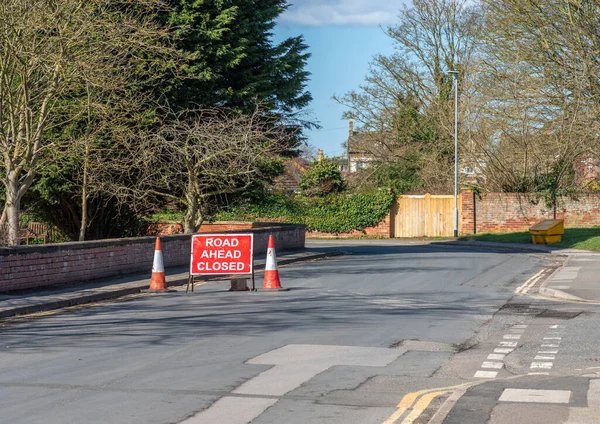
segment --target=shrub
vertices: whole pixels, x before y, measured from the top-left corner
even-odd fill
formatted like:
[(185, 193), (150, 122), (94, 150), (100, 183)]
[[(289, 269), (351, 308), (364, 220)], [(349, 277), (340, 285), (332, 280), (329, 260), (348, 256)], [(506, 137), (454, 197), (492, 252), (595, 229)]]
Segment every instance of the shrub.
[(220, 213), (216, 216), (216, 220), (247, 220), (258, 221), (263, 220), (284, 222), (305, 223), (309, 231), (317, 231), (333, 233), (342, 233), (354, 230), (361, 231), (368, 227), (376, 225), (388, 214), (395, 199), (394, 195), (384, 190), (378, 190), (371, 193), (362, 193), (345, 196), (333, 195), (312, 198), (304, 196), (291, 197), (271, 195), (264, 198), (260, 203), (256, 204), (239, 206)]
[(304, 173), (300, 183), (300, 187), (305, 195), (310, 196), (325, 196), (342, 192), (346, 189), (346, 184), (341, 175), (337, 161), (330, 159), (323, 159), (322, 161), (311, 164)]

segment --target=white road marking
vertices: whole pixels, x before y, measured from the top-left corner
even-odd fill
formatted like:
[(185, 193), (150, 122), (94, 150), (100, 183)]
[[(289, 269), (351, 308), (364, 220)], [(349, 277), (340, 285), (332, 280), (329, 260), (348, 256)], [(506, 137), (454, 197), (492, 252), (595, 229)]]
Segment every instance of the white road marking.
[(543, 340), (560, 340), (563, 338), (561, 337), (544, 337)]
[(522, 329), (509, 329), (509, 332), (513, 334), (522, 334), (526, 331)]
[(505, 354), (489, 354), (487, 358), (489, 360), (504, 360), (505, 356)]
[(554, 360), (555, 358), (555, 356), (553, 355), (536, 355), (534, 359), (535, 360)]
[(499, 346), (508, 347), (515, 347), (517, 346), (517, 342), (501, 341), (499, 344)]
[(530, 368), (533, 369), (551, 369), (553, 365), (553, 363), (551, 362), (532, 362)]
[(515, 334), (506, 334), (508, 335), (504, 335), (503, 338), (509, 340), (519, 340), (521, 337), (521, 335)]
[(547, 350), (543, 351), (539, 351), (538, 354), (557, 354), (558, 352), (558, 350)]
[(549, 375), (549, 373), (547, 372), (529, 372), (528, 375)]
[(556, 329), (560, 327), (559, 325), (552, 325), (548, 328), (552, 329)]
[(513, 327), (511, 328), (518, 329), (525, 329), (529, 326), (528, 325), (520, 324), (518, 325), (511, 326)]
[(571, 391), (565, 390), (544, 390), (522, 389), (505, 389), (498, 401), (511, 402), (534, 403), (558, 403), (569, 404), (571, 396)]
[(266, 395), (273, 396), (282, 396), (295, 389), (315, 376), (329, 368), (332, 365), (318, 364), (312, 364), (307, 362), (300, 365), (296, 364), (277, 365), (270, 369), (261, 373), (238, 387), (231, 393), (240, 394)]
[(511, 348), (495, 348), (494, 351), (496, 353), (508, 354), (512, 352), (515, 349)]
[[(265, 353), (246, 362), (250, 364), (275, 365), (239, 386), (231, 392), (237, 394), (259, 395), (250, 397), (238, 396), (224, 396), (208, 408), (185, 421), (186, 424), (211, 424), (216, 423), (239, 424), (247, 424), (263, 413), (268, 408), (278, 402), (278, 397), (283, 395), (295, 389), (318, 374), (336, 365), (363, 366), (383, 367), (387, 365), (399, 357), (404, 351), (395, 349), (351, 346), (317, 345), (287, 345), (281, 348)], [(259, 397), (263, 395), (274, 396), (273, 398)]]
[(318, 345), (288, 345), (255, 357), (246, 363), (251, 364), (275, 365), (274, 367), (260, 374), (236, 388), (233, 393), (244, 394), (281, 396), (295, 389), (318, 374), (336, 365), (373, 366), (386, 366), (400, 356), (403, 352), (393, 349), (350, 346)]
[(212, 424), (216, 423), (239, 424), (247, 424), (259, 416), (267, 409), (279, 400), (275, 398), (253, 398), (225, 396), (218, 400), (208, 408), (182, 422), (182, 424)]
[(492, 371), (477, 371), (474, 375), (475, 378), (496, 378), (498, 372)]
[(501, 369), (504, 365), (503, 363), (499, 362), (490, 362), (486, 361), (482, 363), (481, 368), (488, 369)]
[(561, 346), (558, 344), (541, 344), (541, 347), (552, 348), (557, 348)]
[(551, 286), (547, 286), (553, 289), (564, 290), (566, 290), (570, 288), (572, 286), (558, 285), (560, 286), (553, 285)]

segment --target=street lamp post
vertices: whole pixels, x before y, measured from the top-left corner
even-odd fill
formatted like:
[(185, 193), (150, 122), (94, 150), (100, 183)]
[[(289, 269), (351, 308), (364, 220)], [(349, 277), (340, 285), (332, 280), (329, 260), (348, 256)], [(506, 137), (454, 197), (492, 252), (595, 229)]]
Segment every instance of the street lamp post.
[(454, 91), (455, 95), (454, 100), (454, 169), (454, 198), (455, 202), (454, 215), (454, 237), (458, 237), (458, 71), (452, 70), (447, 72), (453, 76), (454, 84)]

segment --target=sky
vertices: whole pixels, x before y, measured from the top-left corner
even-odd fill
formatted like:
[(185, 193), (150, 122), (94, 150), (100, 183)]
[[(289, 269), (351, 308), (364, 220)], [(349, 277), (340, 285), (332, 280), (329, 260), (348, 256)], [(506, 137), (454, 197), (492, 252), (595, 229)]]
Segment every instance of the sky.
[(346, 141), (348, 134), (348, 121), (340, 119), (345, 108), (333, 100), (332, 95), (343, 95), (349, 91), (358, 89), (367, 74), (372, 57), (377, 54), (392, 54), (393, 44), (390, 38), (385, 35), (384, 28), (398, 22), (398, 12), (404, 4), (404, 0), (296, 0), (280, 18), (275, 29), (274, 41), (278, 42), (292, 36), (303, 35), (311, 57), (308, 61), (307, 68), (311, 75), (307, 88), (314, 98), (308, 108), (323, 129), (308, 132), (309, 144), (322, 149), (327, 157), (345, 155), (341, 144)]

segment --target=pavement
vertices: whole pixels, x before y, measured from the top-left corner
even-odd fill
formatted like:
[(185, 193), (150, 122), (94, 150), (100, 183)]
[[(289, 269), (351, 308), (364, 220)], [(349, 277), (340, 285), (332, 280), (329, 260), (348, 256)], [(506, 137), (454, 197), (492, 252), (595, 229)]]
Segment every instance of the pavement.
[[(10, 317), (48, 311), (88, 303), (117, 298), (137, 293), (148, 288), (151, 275), (150, 269), (148, 273), (138, 273), (86, 282), (64, 285), (51, 286), (47, 288), (6, 293), (0, 294), (0, 319)], [(283, 265), (326, 258), (343, 254), (340, 250), (315, 247), (296, 251), (283, 251), (277, 253), (277, 265)], [(189, 276), (189, 266), (165, 268), (167, 285), (170, 289), (186, 284)], [(265, 259), (258, 259), (254, 261), (255, 273), (261, 273), (264, 269)], [(230, 278), (216, 280), (228, 282)], [(257, 278), (256, 284), (259, 288), (261, 283)]]

